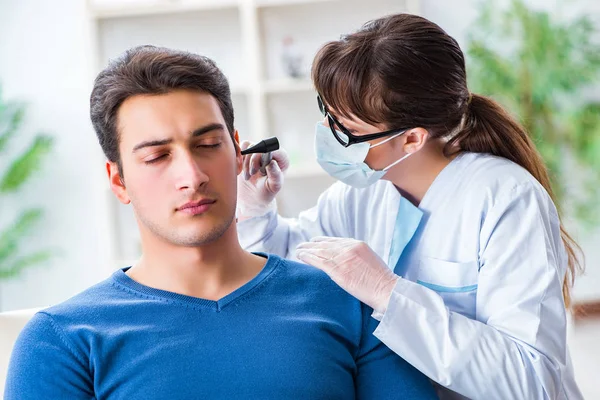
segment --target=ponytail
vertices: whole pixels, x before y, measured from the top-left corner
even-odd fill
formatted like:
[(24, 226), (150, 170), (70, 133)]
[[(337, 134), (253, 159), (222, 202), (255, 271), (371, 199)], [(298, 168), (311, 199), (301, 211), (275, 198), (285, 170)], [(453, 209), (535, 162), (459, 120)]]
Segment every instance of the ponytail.
[[(451, 153), (451, 149), (480, 153), (488, 153), (510, 160), (526, 169), (545, 189), (554, 202), (554, 197), (548, 172), (542, 158), (524, 128), (516, 121), (497, 103), (491, 99), (480, 95), (471, 94), (463, 126), (459, 133), (449, 140), (444, 150), (447, 156)], [(561, 221), (560, 225), (561, 237), (568, 256), (568, 267), (562, 289), (566, 307), (570, 307), (571, 301), (570, 292), (576, 273), (584, 270), (579, 257), (582, 253), (580, 247), (566, 231)]]

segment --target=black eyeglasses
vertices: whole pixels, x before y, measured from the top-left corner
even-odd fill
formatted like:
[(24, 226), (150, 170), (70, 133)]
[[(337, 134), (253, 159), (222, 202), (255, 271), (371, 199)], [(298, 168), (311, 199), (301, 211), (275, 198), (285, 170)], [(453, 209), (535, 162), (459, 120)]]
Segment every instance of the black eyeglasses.
[(330, 113), (319, 95), (317, 95), (317, 99), (320, 112), (328, 119), (329, 126), (334, 136), (341, 145), (347, 147), (353, 144), (365, 142), (376, 139), (407, 131), (409, 128), (394, 129), (386, 131), (375, 133), (358, 136), (354, 135), (345, 127)]

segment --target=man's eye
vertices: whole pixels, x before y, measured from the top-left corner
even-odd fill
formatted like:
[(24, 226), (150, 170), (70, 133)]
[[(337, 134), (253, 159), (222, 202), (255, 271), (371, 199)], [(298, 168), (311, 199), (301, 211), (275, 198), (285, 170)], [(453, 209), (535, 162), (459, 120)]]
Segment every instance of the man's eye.
[(219, 143), (213, 144), (201, 144), (197, 145), (197, 148), (216, 148), (220, 147), (222, 143), (220, 141)]
[(146, 165), (147, 164), (152, 164), (157, 162), (167, 157), (167, 154), (162, 154), (164, 155), (161, 155), (152, 159), (144, 161)]

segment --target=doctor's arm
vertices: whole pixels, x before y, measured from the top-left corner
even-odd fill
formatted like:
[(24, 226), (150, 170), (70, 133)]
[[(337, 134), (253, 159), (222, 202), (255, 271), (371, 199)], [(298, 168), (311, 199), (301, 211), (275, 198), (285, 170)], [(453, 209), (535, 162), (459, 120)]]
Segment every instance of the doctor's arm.
[(284, 218), (279, 215), (274, 201), (264, 215), (254, 217), (238, 222), (237, 227), (240, 243), (245, 250), (252, 251), (261, 251), (296, 260), (295, 251), (298, 244), (316, 236), (347, 236), (347, 217), (345, 213), (346, 208), (344, 200), (348, 187), (338, 181), (320, 195), (316, 206), (299, 214), (298, 218)]
[(565, 398), (563, 380), (568, 360), (566, 340), (566, 312), (562, 295), (562, 285), (565, 274), (566, 257), (561, 242), (557, 214), (547, 194), (540, 189), (528, 184), (517, 187), (508, 197), (499, 200), (486, 217), (481, 232), (480, 268), (475, 321), (450, 311), (437, 293), (418, 284), (402, 279), (398, 280), (392, 292), (385, 314), (374, 334), (384, 343), (433, 380), (469, 398), (502, 399), (550, 399)]
[(13, 349), (8, 370), (4, 396), (4, 400), (73, 399), (95, 399), (93, 383), (87, 367), (82, 357), (74, 352), (74, 348), (50, 316), (42, 312), (36, 314), (28, 323), (20, 334)]

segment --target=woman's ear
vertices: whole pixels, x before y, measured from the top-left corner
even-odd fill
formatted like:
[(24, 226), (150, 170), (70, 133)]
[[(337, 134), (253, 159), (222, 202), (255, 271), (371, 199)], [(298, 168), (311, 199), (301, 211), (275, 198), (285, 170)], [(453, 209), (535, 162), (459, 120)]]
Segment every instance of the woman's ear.
[(429, 134), (427, 130), (419, 127), (411, 129), (404, 134), (405, 137), (404, 150), (407, 153), (414, 153), (420, 150), (426, 143), (429, 137)]

